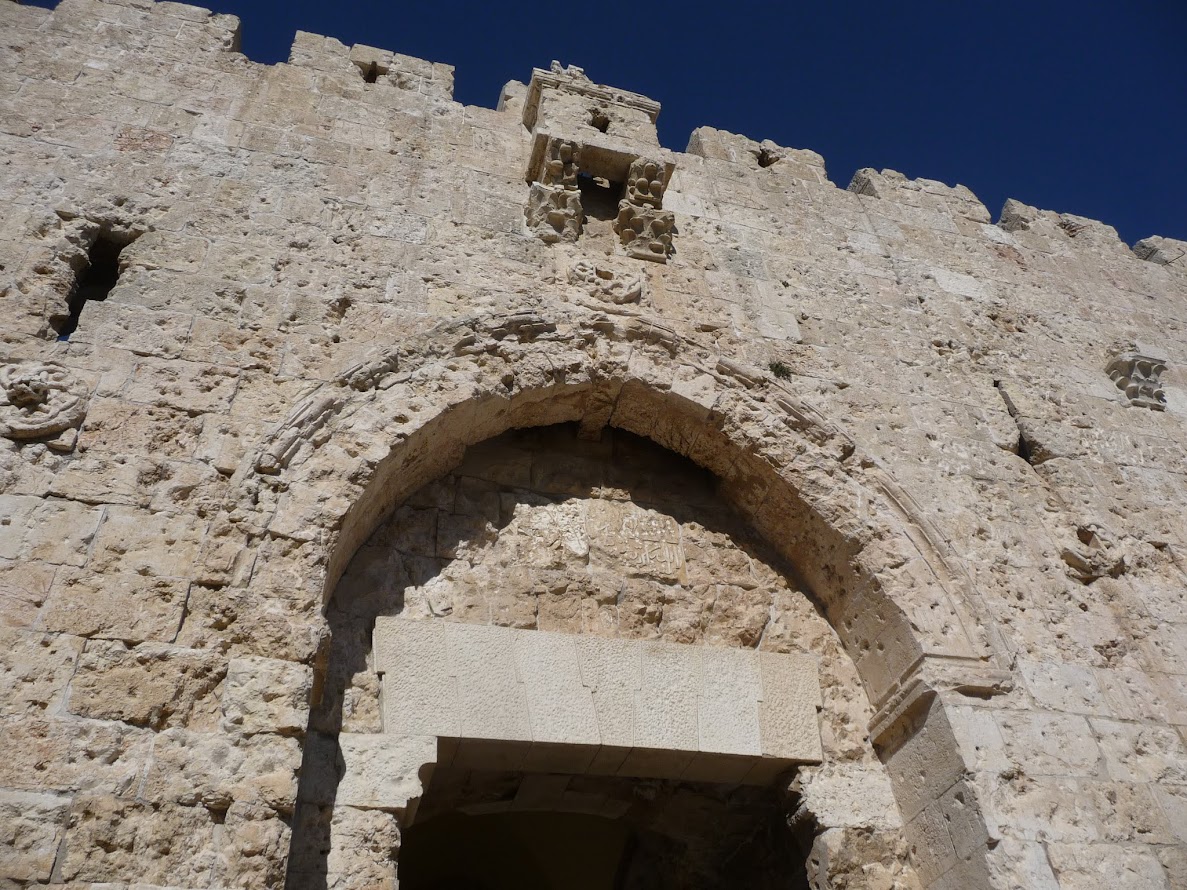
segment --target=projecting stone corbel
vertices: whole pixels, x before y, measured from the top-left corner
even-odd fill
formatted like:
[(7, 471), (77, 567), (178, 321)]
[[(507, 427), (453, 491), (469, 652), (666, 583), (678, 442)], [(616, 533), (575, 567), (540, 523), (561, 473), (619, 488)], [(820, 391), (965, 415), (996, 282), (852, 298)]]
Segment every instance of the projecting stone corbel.
[(1164, 360), (1150, 357), (1136, 352), (1126, 352), (1119, 355), (1110, 362), (1105, 370), (1118, 388), (1124, 393), (1129, 406), (1143, 407), (1159, 411), (1166, 410), (1166, 396), (1160, 381), (1161, 374), (1168, 368)]

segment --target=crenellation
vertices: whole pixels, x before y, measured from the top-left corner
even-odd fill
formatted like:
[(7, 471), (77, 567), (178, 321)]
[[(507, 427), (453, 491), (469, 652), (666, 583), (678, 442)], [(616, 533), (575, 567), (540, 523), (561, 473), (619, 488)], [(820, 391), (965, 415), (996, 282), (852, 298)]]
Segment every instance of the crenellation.
[(869, 167), (856, 171), (848, 189), (855, 194), (882, 199), (890, 199), (925, 210), (970, 220), (975, 223), (989, 223), (991, 219), (989, 212), (971, 191), (963, 185), (949, 186), (934, 180), (922, 179), (911, 180), (894, 170), (875, 171)]

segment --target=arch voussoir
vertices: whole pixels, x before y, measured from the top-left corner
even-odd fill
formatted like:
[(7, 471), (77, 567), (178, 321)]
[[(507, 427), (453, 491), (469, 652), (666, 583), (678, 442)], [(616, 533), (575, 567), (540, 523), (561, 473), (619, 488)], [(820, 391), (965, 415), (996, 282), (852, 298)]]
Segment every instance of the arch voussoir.
[(928, 744), (957, 745), (929, 703), (943, 688), (988, 687), (1001, 679), (992, 647), (966, 630), (978, 607), (948, 566), (928, 529), (916, 521), (890, 478), (837, 427), (796, 397), (792, 388), (755, 369), (727, 359), (655, 320), (578, 311), (549, 320), (530, 313), (452, 323), (397, 351), (381, 352), (313, 392), (244, 462), (237, 474), (243, 508), (253, 510), (272, 534), (308, 541), (321, 555), (313, 561), (324, 568), (323, 591), (332, 591), (354, 553), (390, 512), (413, 492), (459, 466), (467, 448), (514, 428), (574, 422), (591, 438), (608, 425), (643, 436), (713, 472), (722, 494), (795, 569), (820, 603), (854, 663), (876, 715), (872, 734), (890, 753), (910, 746), (912, 720), (932, 727)]

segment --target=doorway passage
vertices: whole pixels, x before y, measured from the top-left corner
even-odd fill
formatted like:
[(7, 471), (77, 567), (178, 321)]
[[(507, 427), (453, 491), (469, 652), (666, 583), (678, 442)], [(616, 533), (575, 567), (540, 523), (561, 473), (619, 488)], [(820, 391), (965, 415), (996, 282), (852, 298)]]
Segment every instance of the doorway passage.
[(787, 822), (796, 805), (783, 780), (772, 787), (714, 785), (668, 780), (476, 770), (454, 767), (436, 770), (415, 813), (415, 823), (403, 830), (398, 872), (400, 890), (662, 890), (691, 887), (711, 889), (737, 887), (806, 890), (805, 855)]

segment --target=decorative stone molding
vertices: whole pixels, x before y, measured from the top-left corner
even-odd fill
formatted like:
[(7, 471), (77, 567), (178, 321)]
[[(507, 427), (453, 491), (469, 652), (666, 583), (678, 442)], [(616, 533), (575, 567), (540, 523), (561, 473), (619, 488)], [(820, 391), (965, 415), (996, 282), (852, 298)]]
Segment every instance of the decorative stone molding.
[(671, 212), (639, 207), (624, 200), (620, 204), (619, 212), (614, 224), (615, 230), (628, 255), (636, 259), (643, 259), (665, 263), (672, 249), (672, 234), (674, 230), (674, 217)]
[(624, 200), (640, 207), (662, 208), (662, 198), (665, 186), (663, 165), (657, 161), (646, 158), (638, 158), (631, 165), (628, 175)]
[(524, 210), (528, 227), (546, 243), (555, 243), (559, 241), (575, 242), (581, 233), (583, 220), (583, 210), (579, 192), (559, 186), (550, 186), (539, 183), (532, 183), (528, 203)]
[(545, 145), (545, 153), (534, 166), (528, 203), (525, 210), (528, 227), (546, 243), (561, 241), (576, 241), (581, 232), (584, 218), (577, 178), (580, 169), (581, 143), (562, 139), (549, 139)]
[(1115, 384), (1126, 396), (1128, 405), (1149, 408), (1153, 410), (1166, 410), (1166, 396), (1160, 382), (1160, 374), (1167, 369), (1166, 361), (1133, 352), (1127, 352), (1118, 356), (1111, 361), (1106, 370)]
[(553, 139), (548, 144), (548, 153), (538, 180), (545, 185), (562, 187), (566, 189), (577, 189), (578, 185), (577, 178), (580, 167), (581, 143), (559, 139)]
[(46, 444), (56, 450), (71, 451), (77, 435), (73, 432), (81, 423), (86, 413), (88, 396), (85, 386), (64, 368), (40, 363), (25, 365), (10, 365), (0, 368), (0, 435), (15, 440), (39, 439), (58, 435), (60, 440)]
[(639, 157), (630, 165), (624, 197), (619, 204), (619, 212), (614, 224), (614, 229), (627, 252), (632, 258), (666, 262), (671, 250), (671, 239), (674, 228), (674, 214), (662, 210), (662, 199), (665, 183), (664, 167), (659, 161)]
[(641, 301), (644, 286), (642, 277), (632, 274), (618, 272), (598, 266), (587, 260), (579, 260), (572, 265), (569, 271), (569, 283), (583, 287), (590, 295), (605, 302), (616, 304), (637, 303)]
[[(868, 693), (877, 708), (899, 683), (903, 670), (925, 652), (942, 652), (971, 661), (996, 660), (1003, 646), (967, 572), (944, 555), (951, 548), (905, 491), (871, 458), (854, 459), (856, 444), (785, 385), (760, 369), (738, 364), (720, 353), (721, 343), (707, 343), (652, 316), (622, 316), (583, 309), (545, 316), (531, 311), (444, 322), (416, 341), (385, 347), (315, 390), (245, 456), (234, 477), (229, 508), (264, 520), (274, 532), (326, 541), (325, 593), (332, 591), (351, 556), (392, 504), (458, 463), (465, 447), (516, 426), (575, 421), (594, 430), (608, 424), (649, 437), (728, 480), (747, 480), (737, 496), (752, 508), (755, 527), (778, 544), (789, 532), (787, 506), (800, 497), (783, 478), (763, 475), (772, 465), (840, 467), (877, 510), (861, 514), (861, 527), (912, 549), (928, 568), (929, 582), (945, 592), (940, 602), (930, 599), (912, 631), (899, 604), (888, 599), (842, 598), (833, 603), (829, 592), (842, 575), (849, 590), (870, 584), (852, 553), (819, 575), (811, 568), (807, 578), (838, 611), (835, 620), (852, 652), (870, 652), (863, 660)], [(831, 522), (854, 522), (833, 515), (843, 500), (834, 498), (795, 508), (804, 523), (795, 540), (832, 541)], [(355, 505), (329, 515), (302, 479), (341, 478), (342, 493), (334, 502)], [(378, 443), (346, 480), (338, 441)], [(761, 417), (727, 433), (706, 424), (710, 417)], [(856, 543), (819, 543), (825, 552), (849, 553)], [(779, 429), (779, 435), (748, 439), (751, 431)], [(434, 403), (426, 405), (423, 395), (431, 381)], [(772, 447), (789, 450), (760, 459)]]

